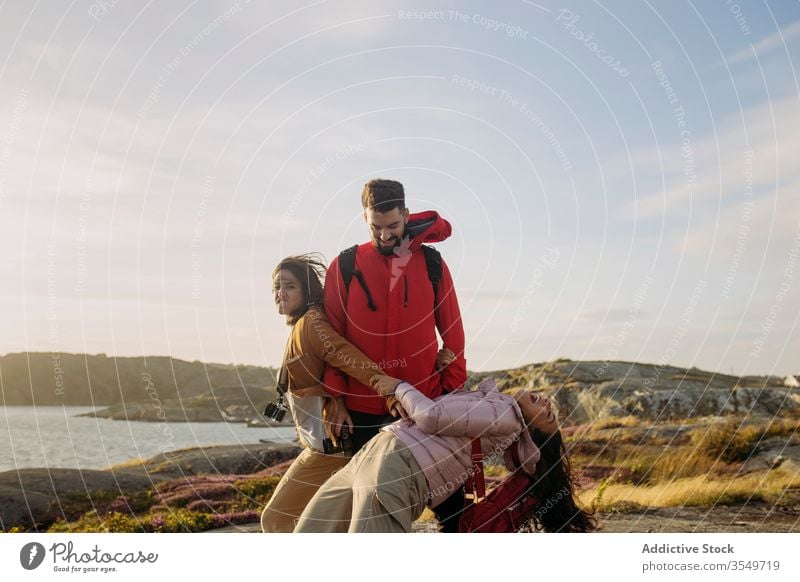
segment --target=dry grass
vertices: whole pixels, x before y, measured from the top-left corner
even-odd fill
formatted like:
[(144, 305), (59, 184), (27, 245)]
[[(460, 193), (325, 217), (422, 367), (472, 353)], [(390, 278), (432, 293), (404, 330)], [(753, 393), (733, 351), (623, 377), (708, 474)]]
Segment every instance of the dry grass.
[(128, 460), (121, 463), (115, 464), (103, 470), (111, 470), (109, 471), (141, 467), (147, 461), (141, 457), (137, 457)]
[[(741, 471), (744, 462), (757, 453), (766, 438), (784, 438), (791, 443), (800, 442), (800, 422), (795, 419), (778, 419), (768, 422), (743, 422), (739, 419), (729, 419), (684, 433), (659, 446), (653, 438), (634, 442), (629, 438), (618, 438), (616, 434), (630, 428), (629, 437), (642, 427), (637, 420), (625, 417), (582, 426), (570, 436), (568, 446), (573, 468), (579, 473), (584, 466), (588, 476), (600, 469), (614, 467), (620, 469), (609, 473), (595, 486), (580, 493), (580, 501), (587, 506), (595, 505), (601, 511), (624, 507), (654, 507), (734, 505), (752, 502), (787, 503), (800, 497), (800, 473), (791, 471), (786, 468), (743, 475)], [(593, 483), (590, 476), (586, 483)]]
[[(627, 416), (625, 417), (607, 417), (591, 422), (575, 426), (569, 432), (568, 439), (574, 441), (587, 440), (585, 439), (594, 440), (600, 439), (605, 440), (609, 439), (609, 434), (600, 434), (599, 431), (610, 429), (623, 429), (632, 428), (640, 426), (641, 421), (633, 416)], [(619, 434), (625, 434), (621, 430)]]
[(731, 463), (747, 460), (754, 454), (762, 441), (768, 438), (799, 435), (800, 423), (793, 420), (777, 419), (767, 423), (744, 424), (735, 419), (731, 419), (715, 424), (706, 429), (696, 429), (690, 433), (691, 439), (697, 450), (709, 457)]
[(787, 419), (775, 419), (769, 423), (764, 430), (765, 437), (786, 436), (791, 436), (796, 437), (800, 435), (800, 421)]
[(509, 474), (509, 470), (503, 465), (497, 464), (486, 464), (484, 467), (484, 472), (487, 477), (491, 477), (504, 478)]
[(612, 428), (629, 428), (641, 426), (641, 420), (634, 416), (630, 415), (623, 417), (608, 417), (599, 419), (589, 425), (594, 430), (600, 430)]
[(438, 523), (436, 516), (431, 509), (426, 507), (421, 516), (415, 521), (429, 523), (431, 522)]
[(787, 490), (800, 488), (800, 474), (778, 470), (748, 475), (736, 478), (722, 478), (704, 475), (672, 480), (645, 486), (638, 486), (631, 484), (604, 483), (595, 488), (583, 491), (579, 494), (580, 502), (590, 507), (593, 503), (596, 508), (602, 511), (612, 509), (616, 506), (634, 504), (647, 507), (668, 507), (685, 506), (708, 507), (718, 505), (737, 505), (756, 501), (775, 502), (783, 498)]
[(657, 482), (715, 474), (724, 465), (685, 447), (673, 449), (665, 449), (657, 454), (635, 455), (620, 461), (617, 465), (631, 470), (636, 479), (636, 484), (649, 483), (653, 484)]

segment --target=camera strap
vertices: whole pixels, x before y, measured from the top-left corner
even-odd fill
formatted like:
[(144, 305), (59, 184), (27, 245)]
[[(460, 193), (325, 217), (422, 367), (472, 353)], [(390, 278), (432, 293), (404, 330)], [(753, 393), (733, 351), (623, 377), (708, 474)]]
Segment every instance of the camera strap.
[(284, 354), (279, 371), (277, 386), (276, 386), (280, 402), (284, 402), (284, 396), (288, 391), (288, 374), (286, 366), (286, 362), (288, 358), (291, 346), (291, 333), (289, 334), (284, 352)]

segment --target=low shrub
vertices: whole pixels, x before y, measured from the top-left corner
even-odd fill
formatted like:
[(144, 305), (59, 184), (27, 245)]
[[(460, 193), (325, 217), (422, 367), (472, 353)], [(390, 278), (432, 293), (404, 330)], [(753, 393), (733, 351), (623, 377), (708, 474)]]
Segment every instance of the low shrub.
[(92, 502), (84, 495), (71, 498), (70, 513), (63, 512), (63, 517), (51, 525), (48, 532), (161, 532), (166, 533), (203, 531), (234, 524), (253, 523), (260, 521), (260, 512), (267, 503), (280, 479), (276, 477), (244, 477), (237, 475), (221, 476), (200, 476), (183, 478), (158, 484), (154, 490), (125, 496), (113, 496), (111, 491), (92, 496), (102, 498), (103, 503)]
[(87, 514), (75, 522), (58, 521), (51, 526), (48, 531), (58, 533), (104, 533), (108, 532), (119, 533), (178, 533), (199, 532), (231, 525), (259, 522), (260, 514), (255, 511), (207, 513), (181, 509), (173, 512), (150, 514), (138, 517), (119, 513), (112, 513), (100, 516), (95, 513)]
[(783, 436), (797, 431), (797, 423), (777, 420), (766, 424), (743, 424), (733, 419), (720, 423), (716, 423), (706, 430), (696, 430), (691, 432), (692, 442), (698, 451), (714, 459), (720, 459), (729, 463), (745, 461), (757, 452), (759, 444), (766, 438), (774, 436)]
[(280, 477), (262, 477), (243, 479), (235, 482), (234, 484), (240, 495), (243, 495), (249, 498), (258, 499), (262, 498), (266, 496), (271, 496), (280, 480)]

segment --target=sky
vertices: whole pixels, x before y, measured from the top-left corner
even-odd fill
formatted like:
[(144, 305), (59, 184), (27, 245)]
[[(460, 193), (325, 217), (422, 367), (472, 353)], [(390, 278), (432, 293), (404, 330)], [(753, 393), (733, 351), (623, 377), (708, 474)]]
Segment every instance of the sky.
[(436, 210), (454, 226), (451, 238), (437, 245), (452, 271), (464, 319), (468, 368), (486, 371), (563, 358), (636, 361), (741, 374), (800, 374), (800, 158), (800, 83), (800, 2), (588, 2), (367, 2), (123, 1), (15, 1), (0, 6), (0, 353), (40, 351), (172, 356), (189, 360), (276, 366), (289, 330), (271, 302), (270, 273), (282, 256), (317, 251), (330, 261), (341, 249), (368, 240), (359, 199), (363, 183), (378, 176), (403, 182), (410, 211)]

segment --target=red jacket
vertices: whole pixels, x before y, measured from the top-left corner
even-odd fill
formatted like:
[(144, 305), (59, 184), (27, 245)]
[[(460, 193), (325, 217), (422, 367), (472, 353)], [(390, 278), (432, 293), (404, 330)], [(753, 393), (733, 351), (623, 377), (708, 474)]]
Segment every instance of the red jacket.
[[(326, 314), (335, 329), (383, 369), (389, 375), (410, 383), (429, 398), (436, 398), (444, 392), (461, 388), (466, 380), (466, 364), (464, 356), (465, 337), (457, 299), (449, 269), (443, 260), (436, 301), (421, 244), (445, 240), (451, 233), (451, 225), (434, 211), (410, 215), (406, 232), (412, 236), (390, 257), (382, 255), (371, 242), (360, 245), (356, 252), (356, 269), (362, 272), (376, 309), (372, 311), (368, 306), (368, 297), (355, 276), (346, 290), (337, 258), (332, 261), (326, 277), (324, 299)], [(347, 409), (372, 414), (387, 414), (386, 402), (369, 387), (329, 367), (324, 377), (326, 389), (334, 395), (344, 394)], [(437, 328), (445, 346), (456, 354), (456, 359), (440, 373), (434, 368), (439, 348), (436, 333)]]

